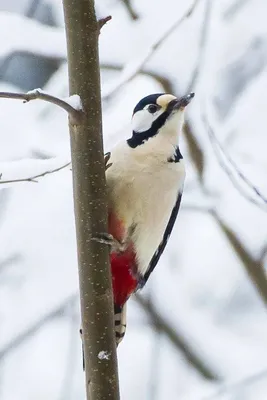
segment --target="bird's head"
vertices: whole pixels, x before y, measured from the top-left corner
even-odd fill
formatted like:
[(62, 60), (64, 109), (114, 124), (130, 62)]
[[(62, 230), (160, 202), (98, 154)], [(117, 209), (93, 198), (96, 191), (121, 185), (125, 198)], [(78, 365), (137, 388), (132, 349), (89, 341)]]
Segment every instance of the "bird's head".
[(130, 147), (134, 148), (144, 143), (151, 138), (164, 135), (167, 140), (167, 136), (176, 135), (177, 137), (177, 133), (182, 127), (184, 119), (184, 109), (190, 102), (194, 96), (194, 92), (179, 98), (178, 98), (170, 94), (159, 93), (161, 94), (153, 94), (145, 97), (137, 103), (134, 109), (132, 119), (132, 137), (127, 141)]

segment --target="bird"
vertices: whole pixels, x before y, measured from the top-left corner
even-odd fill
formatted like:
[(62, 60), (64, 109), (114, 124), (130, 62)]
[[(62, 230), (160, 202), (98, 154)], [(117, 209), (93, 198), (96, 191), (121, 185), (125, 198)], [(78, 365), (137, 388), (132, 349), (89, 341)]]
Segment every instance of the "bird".
[(110, 246), (110, 260), (114, 305), (114, 315), (115, 337), (117, 346), (124, 337), (126, 330), (126, 303), (130, 296), (139, 289), (143, 288), (154, 270), (166, 246), (173, 229), (180, 206), (185, 178), (185, 169), (183, 157), (180, 151), (179, 142), (184, 122), (185, 109), (194, 97), (194, 93), (190, 93), (182, 97), (177, 97), (171, 94), (163, 93), (157, 93), (146, 96), (138, 102), (133, 111), (131, 123), (132, 129), (131, 136), (126, 140), (122, 140), (109, 152), (105, 154), (106, 176), (108, 199), (108, 232), (95, 235), (92, 239)]

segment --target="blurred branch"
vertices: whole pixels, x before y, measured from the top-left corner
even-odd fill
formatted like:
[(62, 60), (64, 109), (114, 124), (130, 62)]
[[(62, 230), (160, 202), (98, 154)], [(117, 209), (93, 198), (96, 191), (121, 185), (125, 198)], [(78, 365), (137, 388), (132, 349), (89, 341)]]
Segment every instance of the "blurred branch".
[(50, 171), (46, 171), (42, 173), (26, 178), (17, 179), (11, 180), (2, 180), (2, 175), (0, 172), (0, 184), (5, 184), (23, 182), (33, 182), (38, 183), (37, 178), (43, 177), (46, 175), (54, 173), (59, 171), (67, 167), (72, 163), (70, 162), (67, 163)]
[[(250, 202), (255, 205), (262, 210), (267, 211), (267, 200), (264, 196), (255, 186), (240, 170), (237, 165), (232, 159), (222, 146), (217, 138), (215, 133), (210, 124), (205, 114), (202, 114), (202, 119), (205, 126), (207, 130), (210, 141), (218, 162), (223, 170), (227, 175), (235, 188), (238, 190), (240, 194)], [(261, 199), (264, 204), (263, 204), (252, 197), (242, 188), (229, 167), (223, 160), (222, 154), (240, 179), (257, 197)]]
[(209, 380), (218, 380), (219, 378), (205, 363), (197, 354), (194, 354), (193, 350), (190, 346), (180, 334), (172, 327), (165, 320), (158, 312), (153, 304), (138, 294), (136, 294), (135, 299), (137, 302), (145, 311), (151, 319), (156, 328), (164, 333), (168, 338), (175, 348), (182, 352), (185, 358), (188, 362), (191, 365), (204, 377)]
[(188, 146), (189, 153), (192, 160), (195, 166), (200, 181), (202, 181), (203, 174), (204, 168), (204, 157), (203, 152), (196, 139), (195, 140), (195, 135), (193, 129), (193, 125), (190, 121), (186, 121), (184, 125), (184, 131)]
[(71, 124), (75, 125), (79, 125), (81, 121), (83, 115), (82, 110), (79, 110), (73, 107), (67, 102), (61, 99), (43, 92), (41, 89), (35, 89), (26, 93), (1, 92), (0, 93), (0, 98), (14, 99), (23, 100), (24, 103), (27, 102), (38, 99), (51, 103), (58, 106), (63, 109), (68, 113), (70, 120)]
[(21, 261), (22, 257), (20, 253), (15, 253), (11, 255), (10, 256), (5, 258), (4, 260), (0, 262), (0, 277), (6, 268), (10, 267), (10, 265), (17, 263)]
[(236, 17), (236, 14), (240, 12), (241, 9), (245, 6), (246, 6), (249, 1), (250, 0), (237, 0), (237, 1), (231, 4), (230, 5), (222, 14), (223, 18), (224, 19), (228, 20), (234, 18), (232, 17)]
[(174, 22), (172, 26), (167, 29), (149, 48), (145, 54), (145, 55), (140, 58), (136, 60), (131, 60), (124, 68), (121, 74), (121, 76), (115, 84), (108, 90), (102, 96), (103, 100), (106, 100), (116, 93), (120, 89), (129, 82), (140, 72), (143, 67), (157, 50), (161, 46), (174, 30), (178, 28), (186, 19), (190, 17), (200, 0), (195, 0), (190, 8), (184, 15)]
[(199, 77), (203, 65), (206, 47), (209, 35), (209, 30), (211, 18), (212, 11), (212, 7), (214, 3), (213, 0), (206, 0), (205, 10), (204, 13), (202, 26), (200, 34), (199, 46), (199, 50), (197, 60), (194, 71), (193, 71), (190, 83), (186, 92), (190, 92), (194, 89)]
[(262, 249), (260, 253), (259, 260), (261, 263), (264, 263), (264, 260), (267, 253), (267, 244), (265, 244)]
[[(166, 93), (173, 93), (174, 89), (172, 84), (170, 80), (166, 77), (154, 71), (141, 69), (138, 73), (142, 75), (148, 76), (157, 81), (163, 88)], [(102, 63), (101, 65), (101, 69), (115, 71), (121, 71), (123, 70), (123, 66), (118, 64)]]
[(257, 291), (263, 301), (266, 306), (267, 304), (267, 278), (264, 265), (264, 257), (267, 250), (267, 246), (265, 246), (260, 255), (258, 259), (253, 258), (234, 232), (221, 218), (217, 212), (214, 208), (191, 206), (191, 208), (189, 204), (188, 208), (193, 210), (199, 212), (209, 213), (214, 219), (217, 223), (221, 229), (229, 243), (243, 265), (253, 285)]
[(137, 13), (134, 9), (130, 0), (121, 0), (128, 12), (132, 20), (136, 20), (139, 19), (139, 15)]
[(40, 318), (40, 319), (31, 326), (17, 336), (4, 346), (0, 351), (0, 363), (7, 356), (9, 352), (13, 351), (32, 336), (40, 329), (46, 324), (52, 320), (63, 315), (65, 311), (70, 305), (76, 301), (78, 297), (77, 292), (67, 298), (63, 303), (56, 308)]
[(220, 396), (230, 392), (232, 395), (234, 390), (239, 389), (243, 390), (245, 386), (251, 385), (252, 384), (263, 378), (267, 379), (266, 378), (267, 374), (267, 369), (263, 369), (263, 370), (247, 377), (242, 379), (235, 382), (222, 384), (223, 385), (219, 385), (219, 389), (212, 394), (201, 399), (204, 400), (214, 400)]
[(253, 258), (249, 253), (237, 236), (227, 224), (221, 219), (216, 211), (213, 210), (209, 213), (213, 216), (227, 238), (233, 249), (238, 256), (244, 266), (246, 271), (252, 282), (256, 288), (265, 305), (267, 305), (267, 282), (265, 270), (264, 266), (262, 262)]

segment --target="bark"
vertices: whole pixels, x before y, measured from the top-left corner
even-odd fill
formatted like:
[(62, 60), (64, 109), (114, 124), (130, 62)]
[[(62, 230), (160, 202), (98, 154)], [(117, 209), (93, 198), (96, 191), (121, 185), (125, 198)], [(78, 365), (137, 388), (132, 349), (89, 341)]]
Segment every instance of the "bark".
[(106, 245), (93, 241), (91, 237), (107, 231), (107, 204), (102, 135), (102, 126), (98, 46), (99, 26), (96, 18), (93, 0), (63, 0), (67, 41), (70, 95), (77, 94), (81, 97), (84, 115), (79, 125), (73, 125), (69, 119), (70, 131), (73, 174), (74, 204), (76, 225), (81, 304), (85, 365), (87, 399), (94, 400), (119, 400), (117, 361), (115, 342), (113, 314), (113, 300), (108, 249)]

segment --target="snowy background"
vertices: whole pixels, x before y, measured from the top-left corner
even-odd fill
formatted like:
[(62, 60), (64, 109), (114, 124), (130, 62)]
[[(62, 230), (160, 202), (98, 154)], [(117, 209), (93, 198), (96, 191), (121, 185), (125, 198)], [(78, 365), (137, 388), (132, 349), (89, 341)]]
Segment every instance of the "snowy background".
[[(96, 0), (97, 12), (100, 17), (111, 14), (114, 19), (101, 30), (100, 47), (103, 99), (105, 149), (109, 149), (114, 142), (128, 136), (131, 113), (137, 101), (145, 95), (160, 91), (171, 92), (179, 97), (194, 89), (196, 96), (187, 111), (187, 120), (181, 146), (187, 166), (186, 186), (181, 211), (171, 239), (166, 251), (145, 289), (130, 301), (127, 334), (118, 351), (121, 392), (121, 400), (267, 400), (267, 284), (264, 270), (267, 259), (267, 204), (255, 191), (254, 186), (267, 197), (267, 131), (267, 45), (267, 0), (199, 0), (191, 16), (179, 25), (179, 21), (194, 2), (178, 0), (154, 1)], [(78, 331), (80, 323), (71, 177), (70, 167), (38, 179), (38, 183), (30, 182), (6, 184), (2, 181), (26, 178), (60, 167), (70, 160), (67, 118), (62, 110), (49, 104), (38, 101), (27, 104), (17, 101), (0, 99), (0, 118), (0, 249), (0, 400), (74, 400), (85, 399), (81, 355), (81, 345)], [(68, 96), (65, 41), (62, 6), (60, 0), (0, 0), (0, 91), (24, 91), (40, 87), (52, 94), (63, 97)], [(161, 45), (152, 51), (153, 45), (160, 41)]]

